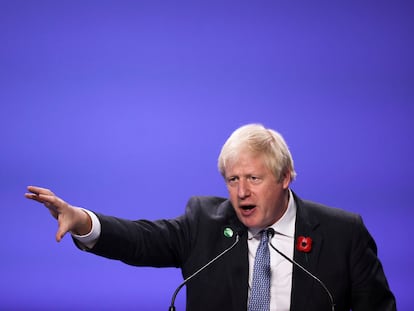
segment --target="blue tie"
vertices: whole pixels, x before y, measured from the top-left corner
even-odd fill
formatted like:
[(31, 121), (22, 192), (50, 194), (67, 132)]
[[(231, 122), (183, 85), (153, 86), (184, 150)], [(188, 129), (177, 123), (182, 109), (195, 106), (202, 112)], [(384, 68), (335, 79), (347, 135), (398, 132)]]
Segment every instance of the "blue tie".
[(262, 231), (262, 234), (260, 243), (256, 253), (254, 265), (252, 285), (250, 295), (248, 306), (248, 311), (269, 311), (270, 309), (270, 255), (268, 243), (268, 238), (267, 231)]

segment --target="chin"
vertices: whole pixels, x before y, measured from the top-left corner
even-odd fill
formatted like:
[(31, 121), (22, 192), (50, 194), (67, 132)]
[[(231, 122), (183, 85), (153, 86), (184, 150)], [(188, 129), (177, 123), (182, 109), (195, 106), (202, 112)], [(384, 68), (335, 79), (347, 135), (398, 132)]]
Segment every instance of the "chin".
[(262, 226), (256, 222), (248, 221), (242, 221), (242, 222), (247, 228), (252, 229), (257, 229), (262, 228)]

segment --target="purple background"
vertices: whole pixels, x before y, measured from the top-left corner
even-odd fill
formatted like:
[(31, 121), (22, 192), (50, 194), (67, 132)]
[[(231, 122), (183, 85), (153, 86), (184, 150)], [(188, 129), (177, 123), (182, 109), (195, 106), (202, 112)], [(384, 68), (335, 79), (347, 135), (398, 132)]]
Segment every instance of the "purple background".
[[(412, 293), (413, 259), (413, 210), (410, 202), (413, 191), (414, 69), (414, 6), (412, 1), (192, 1), (0, 1), (0, 115), (1, 119), (0, 188), (2, 215), (0, 225), (2, 240), (0, 274), (0, 310), (167, 310), (172, 293), (181, 280), (179, 269), (137, 268), (77, 251), (68, 235), (59, 245), (54, 239), (56, 223), (42, 206), (24, 199), (25, 187), (30, 184), (48, 187), (71, 203), (104, 213), (130, 218), (148, 218), (175, 217), (183, 212), (187, 199), (192, 195), (227, 195), (225, 186), (216, 168), (216, 160), (222, 144), (234, 129), (245, 123), (260, 122), (281, 132), (291, 147), (298, 175), (291, 187), (302, 197), (360, 213), (377, 242), (380, 256), (400, 310), (410, 310), (414, 304)], [(184, 310), (185, 289), (178, 296), (177, 310)]]

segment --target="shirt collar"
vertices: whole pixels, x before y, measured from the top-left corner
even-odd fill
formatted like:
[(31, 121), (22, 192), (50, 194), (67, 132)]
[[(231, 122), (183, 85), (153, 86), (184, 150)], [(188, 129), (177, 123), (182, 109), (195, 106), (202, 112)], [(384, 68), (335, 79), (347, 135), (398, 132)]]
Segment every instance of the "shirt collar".
[[(297, 210), (296, 204), (290, 189), (289, 190), (289, 198), (288, 205), (287, 209), (280, 219), (270, 227), (274, 229), (276, 233), (287, 236), (293, 238), (294, 236), (296, 216), (296, 208)], [(264, 229), (248, 229), (248, 238), (251, 239), (257, 236), (259, 232)]]
[(294, 236), (295, 229), (296, 213), (296, 204), (293, 195), (289, 188), (289, 198), (288, 207), (283, 216), (275, 223), (271, 226), (275, 231), (277, 233), (293, 238)]

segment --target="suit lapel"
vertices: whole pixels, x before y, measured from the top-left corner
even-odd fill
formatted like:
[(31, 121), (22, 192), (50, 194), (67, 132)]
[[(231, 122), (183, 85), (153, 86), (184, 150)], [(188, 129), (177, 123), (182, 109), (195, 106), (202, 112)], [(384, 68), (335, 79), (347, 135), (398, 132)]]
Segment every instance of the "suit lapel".
[[(321, 235), (315, 230), (319, 224), (318, 221), (308, 214), (305, 203), (302, 201), (294, 194), (297, 209), (295, 231), (294, 260), (309, 271), (314, 274), (316, 270), (319, 256), (323, 240)], [(291, 302), (291, 310), (294, 311), (306, 310), (308, 305), (313, 286), (316, 284), (313, 278), (296, 266), (293, 269)], [(306, 253), (297, 249), (296, 242), (299, 236), (310, 237), (312, 240), (312, 247), (310, 252)]]
[[(229, 297), (232, 306), (231, 310), (247, 310), (248, 284), (248, 260), (247, 237), (246, 229), (235, 218), (228, 225), (223, 227), (223, 232), (226, 228), (230, 228), (234, 233), (241, 232), (240, 236), (240, 240), (237, 244), (225, 257), (225, 272), (227, 275), (227, 279), (229, 283), (230, 293), (231, 297)], [(235, 241), (235, 237), (231, 238), (225, 237), (223, 234), (223, 247), (228, 248)]]

